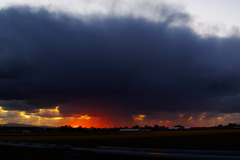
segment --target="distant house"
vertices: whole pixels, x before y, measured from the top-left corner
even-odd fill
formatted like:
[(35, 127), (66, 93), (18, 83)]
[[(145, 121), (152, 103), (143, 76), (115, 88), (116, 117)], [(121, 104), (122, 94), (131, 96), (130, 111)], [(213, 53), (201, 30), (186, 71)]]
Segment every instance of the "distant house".
[(232, 128), (239, 129), (240, 129), (240, 125), (237, 125)]
[(169, 127), (169, 130), (180, 130), (185, 129), (183, 130), (187, 129), (191, 129), (191, 127), (186, 127), (177, 126), (173, 127)]
[(169, 130), (176, 130), (183, 129), (181, 127), (169, 127)]
[(120, 129), (119, 132), (133, 132), (140, 131), (140, 129), (136, 129), (128, 128), (127, 129), (123, 128), (125, 129)]

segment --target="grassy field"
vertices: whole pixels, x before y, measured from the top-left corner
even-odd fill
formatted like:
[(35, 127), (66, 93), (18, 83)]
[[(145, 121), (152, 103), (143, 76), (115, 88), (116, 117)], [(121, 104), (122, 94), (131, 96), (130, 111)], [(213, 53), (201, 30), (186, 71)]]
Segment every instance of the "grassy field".
[(235, 150), (240, 151), (240, 129), (227, 129), (223, 130), (194, 130), (172, 131), (163, 131), (141, 132), (129, 132), (125, 133), (121, 132), (113, 133), (49, 133), (45, 132), (39, 133), (0, 133), (0, 141), (28, 142), (33, 143), (46, 143), (68, 145), (79, 147), (88, 147), (107, 146), (130, 147), (153, 148), (161, 148), (168, 149), (166, 148), (186, 149), (196, 149), (219, 150)]

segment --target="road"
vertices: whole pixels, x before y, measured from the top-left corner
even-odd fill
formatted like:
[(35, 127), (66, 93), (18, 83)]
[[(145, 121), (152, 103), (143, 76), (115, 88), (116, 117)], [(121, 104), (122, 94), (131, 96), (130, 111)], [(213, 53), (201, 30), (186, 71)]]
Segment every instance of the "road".
[(101, 146), (94, 148), (79, 148), (66, 145), (49, 144), (31, 143), (17, 142), (19, 143), (9, 142), (0, 142), (0, 149), (1, 159), (23, 159), (27, 160), (30, 159), (38, 160), (42, 159), (46, 160), (51, 159), (59, 159), (57, 160), (66, 159), (70, 160), (75, 159), (80, 159), (78, 158), (89, 160), (94, 159), (94, 160), (98, 159), (113, 160), (124, 160), (129, 159), (133, 160), (138, 159), (138, 160), (145, 159), (158, 159), (165, 160), (163, 159), (190, 160), (240, 160), (240, 151), (221, 151), (199, 150), (187, 150), (165, 149), (161, 149), (139, 148), (135, 148), (115, 147)]

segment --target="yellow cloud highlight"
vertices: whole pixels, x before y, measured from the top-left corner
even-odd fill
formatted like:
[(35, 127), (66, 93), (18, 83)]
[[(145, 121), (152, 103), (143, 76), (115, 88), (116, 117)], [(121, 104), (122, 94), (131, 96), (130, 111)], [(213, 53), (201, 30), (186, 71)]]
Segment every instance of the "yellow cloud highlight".
[(62, 117), (55, 117), (51, 119), (58, 120), (60, 120), (64, 118)]
[(188, 121), (190, 121), (194, 118), (192, 116), (188, 118)]
[(76, 119), (84, 119), (88, 120), (92, 118), (87, 115), (84, 115)]
[(0, 116), (3, 117), (7, 116), (8, 112), (9, 111), (5, 110), (0, 106)]
[(184, 117), (184, 114), (179, 114), (179, 118), (180, 118)]
[(145, 120), (143, 119), (147, 116), (145, 115), (133, 115), (133, 119), (135, 120), (139, 120), (140, 121)]
[(8, 111), (3, 109), (0, 105), (0, 112), (2, 112), (7, 113)]
[(30, 115), (26, 115), (26, 112), (25, 111), (21, 111), (20, 114), (22, 117), (26, 118), (30, 118), (32, 116)]
[(56, 116), (60, 115), (59, 107), (58, 106), (53, 109), (39, 109), (39, 110), (38, 114), (41, 115), (47, 115)]
[(201, 121), (205, 118), (207, 114), (204, 112), (201, 114), (200, 115), (199, 121), (200, 120)]
[(27, 115), (23, 116), (26, 118), (30, 118), (32, 116)]
[(223, 118), (221, 117), (216, 118), (219, 120), (220, 120)]

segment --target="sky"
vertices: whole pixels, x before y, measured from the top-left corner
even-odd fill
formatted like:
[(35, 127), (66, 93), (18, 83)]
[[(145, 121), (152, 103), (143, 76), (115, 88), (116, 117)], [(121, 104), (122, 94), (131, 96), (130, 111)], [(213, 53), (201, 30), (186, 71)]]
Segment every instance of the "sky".
[(219, 124), (240, 123), (240, 66), (239, 62), (240, 54), (239, 24), (237, 7), (240, 3), (236, 0), (210, 0), (206, 1), (196, 0), (60, 0), (44, 0), (36, 2), (29, 0), (1, 0), (0, 7), (0, 124), (18, 123), (42, 126), (56, 126), (67, 125), (89, 127), (115, 127), (155, 125), (173, 126), (178, 124), (186, 126), (214, 126)]

